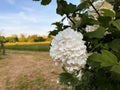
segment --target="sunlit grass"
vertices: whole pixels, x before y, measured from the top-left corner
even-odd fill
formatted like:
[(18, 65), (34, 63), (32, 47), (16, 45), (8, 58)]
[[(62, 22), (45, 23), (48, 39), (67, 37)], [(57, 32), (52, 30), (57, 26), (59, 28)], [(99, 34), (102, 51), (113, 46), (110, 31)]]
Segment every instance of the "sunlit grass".
[(26, 42), (28, 43), (24, 42), (20, 42), (18, 43), (6, 43), (5, 46), (6, 49), (15, 50), (22, 50), (35, 51), (49, 51), (50, 43), (51, 42)]
[(51, 41), (47, 41), (43, 42), (22, 42), (10, 43), (5, 43), (5, 45), (24, 45), (37, 44), (49, 44), (50, 42)]

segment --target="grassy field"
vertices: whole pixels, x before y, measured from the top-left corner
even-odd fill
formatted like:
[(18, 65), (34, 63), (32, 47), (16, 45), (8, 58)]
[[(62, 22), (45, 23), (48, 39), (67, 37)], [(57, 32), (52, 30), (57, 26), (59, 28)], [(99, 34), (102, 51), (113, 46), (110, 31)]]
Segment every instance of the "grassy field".
[(21, 43), (6, 43), (5, 46), (6, 49), (15, 50), (22, 50), (35, 51), (49, 51), (50, 43), (51, 42), (39, 42), (35, 43), (35, 42), (30, 43), (32, 42), (25, 43), (27, 42), (23, 42)]
[[(49, 53), (49, 46), (50, 42), (44, 42), (40, 43), (6, 43), (5, 46), (6, 50), (6, 54), (2, 56), (0, 56), (1, 60), (0, 58), (0, 90), (67, 90), (62, 88), (66, 88), (66, 86), (61, 85), (58, 83), (57, 83), (59, 75), (62, 71), (61, 67), (55, 66), (55, 65), (52, 59), (50, 58)], [(72, 89), (67, 89), (70, 90)]]
[(67, 86), (62, 86), (57, 83), (58, 77), (59, 75), (62, 71), (60, 67), (56, 66), (55, 65), (53, 61), (50, 57), (48, 52), (26, 51), (10, 50), (6, 50), (6, 55), (1, 57), (3, 58), (0, 61), (0, 90), (63, 90), (62, 88), (66, 87)]

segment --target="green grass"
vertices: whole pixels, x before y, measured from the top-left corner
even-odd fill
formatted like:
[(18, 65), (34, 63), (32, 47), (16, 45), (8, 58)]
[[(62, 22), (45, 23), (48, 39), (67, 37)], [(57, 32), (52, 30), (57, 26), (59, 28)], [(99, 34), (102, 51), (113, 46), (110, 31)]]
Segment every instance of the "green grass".
[(44, 43), (46, 44), (42, 43), (44, 44), (21, 44), (9, 45), (5, 45), (6, 50), (7, 49), (14, 50), (22, 50), (35, 51), (49, 51), (49, 45), (50, 47), (49, 43)]
[(33, 76), (35, 77), (31, 76), (27, 76), (23, 75), (18, 76), (15, 80), (11, 81), (10, 78), (7, 78), (5, 84), (5, 90), (50, 90), (51, 87), (48, 82), (46, 82), (44, 78), (41, 76), (39, 75), (41, 74), (36, 74), (38, 75)]

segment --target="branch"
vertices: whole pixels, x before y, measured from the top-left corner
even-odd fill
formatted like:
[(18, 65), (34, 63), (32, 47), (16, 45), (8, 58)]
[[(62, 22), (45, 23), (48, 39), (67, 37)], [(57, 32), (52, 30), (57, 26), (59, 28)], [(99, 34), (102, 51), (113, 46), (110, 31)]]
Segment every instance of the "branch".
[(75, 23), (70, 17), (67, 13), (66, 15), (67, 17), (73, 24), (74, 26), (75, 24)]
[(92, 3), (90, 0), (89, 3), (93, 8), (98, 15), (99, 17), (100, 15), (100, 14), (93, 4)]

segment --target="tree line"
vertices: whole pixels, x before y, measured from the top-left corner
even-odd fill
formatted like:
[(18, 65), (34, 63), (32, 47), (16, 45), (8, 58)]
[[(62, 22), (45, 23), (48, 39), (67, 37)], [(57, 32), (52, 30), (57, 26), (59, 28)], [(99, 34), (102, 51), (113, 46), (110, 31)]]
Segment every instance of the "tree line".
[(22, 34), (19, 36), (18, 37), (15, 33), (14, 35), (8, 36), (0, 36), (0, 42), (5, 42), (3, 43), (9, 42), (13, 43), (18, 42), (40, 42), (47, 41), (51, 41), (53, 37), (51, 36), (41, 36), (34, 34), (35, 35), (31, 35), (25, 36), (27, 35)]

